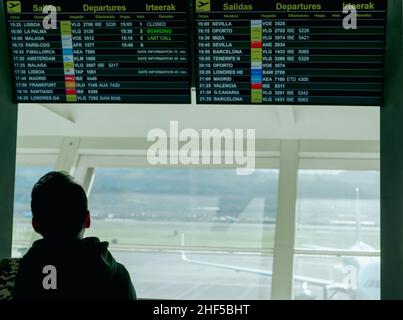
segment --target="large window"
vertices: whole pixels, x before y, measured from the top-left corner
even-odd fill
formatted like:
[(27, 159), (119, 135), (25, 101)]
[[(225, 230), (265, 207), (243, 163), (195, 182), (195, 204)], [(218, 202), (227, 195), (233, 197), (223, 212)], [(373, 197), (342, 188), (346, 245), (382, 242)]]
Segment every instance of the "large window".
[[(114, 168), (98, 167), (95, 171), (89, 196), (92, 224), (85, 236), (95, 236), (110, 243), (110, 249), (117, 260), (125, 265), (130, 273), (140, 298), (185, 299), (271, 299), (272, 277), (280, 277), (293, 282), (293, 291), (288, 294), (296, 299), (380, 299), (380, 175), (378, 171), (340, 170), (298, 170), (298, 192), (295, 210), (295, 224), (283, 224), (282, 232), (288, 232), (295, 237), (295, 247), (279, 248), (294, 256), (293, 274), (272, 273), (273, 262), (282, 260), (272, 254), (277, 251), (275, 240), (276, 223), (285, 216), (277, 213), (278, 186), (280, 171), (273, 169), (259, 169), (251, 176), (237, 176), (234, 169), (146, 168)], [(15, 208), (13, 242), (13, 256), (21, 256), (38, 236), (31, 228), (30, 195), (33, 184), (51, 168), (44, 167), (18, 167), (16, 174)], [(85, 185), (91, 185), (91, 174), (81, 176), (86, 178)]]
[[(380, 241), (380, 181), (379, 172), (373, 171), (300, 170), (299, 174), (297, 207), (296, 212), (296, 247), (300, 254), (295, 257), (294, 280), (294, 297), (299, 298), (342, 299), (380, 299), (380, 261), (379, 257)], [(305, 250), (310, 254), (303, 254)]]
[(86, 235), (94, 235), (110, 242), (114, 255), (127, 266), (134, 280), (139, 296), (143, 298), (201, 299), (268, 299), (270, 295), (272, 261), (271, 250), (274, 246), (278, 174), (278, 170), (258, 170), (251, 176), (237, 176), (235, 170), (227, 169), (108, 169), (100, 168), (95, 170), (95, 178), (89, 199), (93, 220), (93, 226)]

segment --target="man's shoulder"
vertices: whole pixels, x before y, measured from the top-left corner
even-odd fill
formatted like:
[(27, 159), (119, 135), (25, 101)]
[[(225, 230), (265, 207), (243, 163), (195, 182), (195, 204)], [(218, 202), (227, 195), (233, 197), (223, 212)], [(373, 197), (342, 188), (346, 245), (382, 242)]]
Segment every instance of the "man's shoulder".
[(116, 270), (114, 274), (114, 279), (117, 279), (123, 281), (131, 281), (131, 279), (130, 275), (128, 271), (124, 265), (118, 262), (116, 262)]
[(114, 286), (117, 294), (115, 298), (121, 300), (134, 300), (137, 298), (136, 295), (136, 291), (135, 291), (131, 277), (128, 271), (124, 265), (120, 263), (117, 263), (117, 266), (114, 278)]

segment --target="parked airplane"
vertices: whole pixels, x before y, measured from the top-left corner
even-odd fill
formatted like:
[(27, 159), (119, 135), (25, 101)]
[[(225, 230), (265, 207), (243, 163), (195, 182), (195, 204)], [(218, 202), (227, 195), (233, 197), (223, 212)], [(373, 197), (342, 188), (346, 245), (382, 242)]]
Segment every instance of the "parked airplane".
[[(325, 300), (332, 299), (337, 294), (342, 293), (347, 295), (356, 300), (380, 300), (380, 265), (379, 260), (375, 257), (342, 257), (343, 266), (343, 270), (346, 274), (345, 281), (341, 282), (337, 282), (325, 279), (295, 275), (293, 278), (295, 282), (301, 283), (304, 293), (296, 298), (309, 299), (316, 299), (309, 289), (309, 285), (318, 286), (323, 289), (323, 297)], [(212, 267), (242, 272), (255, 274), (263, 276), (272, 277), (273, 275), (272, 271), (256, 269), (224, 264), (208, 262), (189, 258), (183, 250), (182, 253), (182, 260), (191, 263)], [(351, 247), (349, 251), (356, 252), (372, 252), (376, 251), (373, 247), (367, 244), (362, 240), (359, 199), (359, 188), (356, 188), (356, 243)], [(326, 251), (334, 250), (334, 248), (311, 246), (311, 249)], [(185, 236), (182, 232), (182, 246), (185, 246)]]

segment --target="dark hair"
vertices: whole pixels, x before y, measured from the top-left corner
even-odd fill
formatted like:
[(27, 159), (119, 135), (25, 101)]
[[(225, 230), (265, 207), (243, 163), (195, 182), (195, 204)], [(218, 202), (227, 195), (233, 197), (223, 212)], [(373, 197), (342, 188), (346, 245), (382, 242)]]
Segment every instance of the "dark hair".
[(37, 226), (38, 231), (44, 237), (50, 237), (67, 238), (77, 236), (84, 226), (85, 216), (88, 209), (88, 201), (85, 192), (81, 186), (75, 182), (71, 176), (64, 172), (57, 172), (53, 171), (48, 173), (39, 179), (39, 180), (34, 186), (31, 195), (31, 206), (32, 214)]

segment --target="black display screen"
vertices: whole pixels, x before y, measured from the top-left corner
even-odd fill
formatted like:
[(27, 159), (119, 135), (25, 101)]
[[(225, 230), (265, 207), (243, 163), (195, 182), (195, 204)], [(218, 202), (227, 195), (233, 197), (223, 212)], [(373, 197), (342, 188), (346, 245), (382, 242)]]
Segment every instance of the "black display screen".
[[(354, 2), (335, 0), (246, 0), (242, 1), (226, 0), (194, 0), (197, 103), (204, 104), (225, 104), (354, 105), (377, 106), (382, 105), (386, 13), (387, 1), (381, 0)], [(348, 4), (354, 5), (356, 12), (356, 29), (351, 10), (343, 14), (343, 7)]]
[[(103, 0), (72, 1), (53, 0), (46, 2), (30, 0), (5, 0), (6, 21), (9, 33), (10, 61), (15, 91), (16, 102), (63, 103), (190, 103), (190, 83), (189, 16), (187, 2), (182, 0), (115, 0), (111, 1)], [(53, 5), (57, 10), (57, 20), (56, 29), (46, 29), (43, 24), (43, 20), (50, 12), (42, 13), (45, 5)]]

